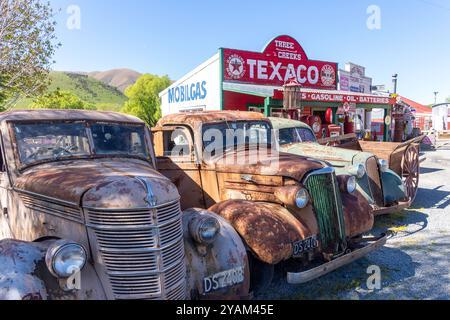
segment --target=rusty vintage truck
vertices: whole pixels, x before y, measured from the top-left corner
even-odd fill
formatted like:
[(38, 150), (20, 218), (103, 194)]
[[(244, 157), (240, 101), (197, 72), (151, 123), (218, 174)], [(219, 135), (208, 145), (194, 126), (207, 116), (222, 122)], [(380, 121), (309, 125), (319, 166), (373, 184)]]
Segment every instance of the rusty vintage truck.
[(175, 186), (156, 170), (150, 130), (138, 118), (109, 112), (58, 110), (36, 110), (32, 111), (17, 111), (0, 114), (1, 151), (0, 156), (0, 299), (160, 299), (211, 298), (220, 299), (249, 297), (249, 267), (244, 244), (230, 223), (216, 214), (203, 209), (180, 208), (180, 196)]
[(275, 265), (286, 261), (288, 283), (298, 284), (304, 283), (325, 274), (353, 261), (384, 245), (386, 241), (386, 236), (366, 238), (361, 236), (373, 228), (374, 216), (368, 202), (356, 189), (355, 177), (347, 174), (337, 176), (334, 169), (323, 162), (312, 158), (277, 152), (271, 147), (273, 139), (271, 122), (258, 113), (221, 111), (223, 112), (189, 112), (164, 116), (152, 130), (157, 160), (157, 168), (177, 186), (182, 196), (182, 208), (199, 207), (213, 211), (230, 222), (241, 236), (249, 252), (251, 271), (251, 290), (261, 290), (270, 283)]
[[(381, 158), (370, 152), (365, 152), (355, 149), (352, 150), (348, 149), (328, 146), (319, 144), (311, 127), (300, 121), (282, 118), (269, 118), (273, 126), (278, 132), (278, 143), (280, 151), (301, 155), (312, 155), (316, 158), (327, 162), (334, 167), (337, 173), (355, 174), (357, 183), (357, 190), (368, 200), (374, 211), (375, 215), (387, 214), (399, 211), (409, 207), (414, 200), (418, 184), (414, 190), (406, 187), (401, 176), (389, 168), (389, 162)], [(389, 145), (389, 143), (379, 143), (380, 146), (384, 146)]]

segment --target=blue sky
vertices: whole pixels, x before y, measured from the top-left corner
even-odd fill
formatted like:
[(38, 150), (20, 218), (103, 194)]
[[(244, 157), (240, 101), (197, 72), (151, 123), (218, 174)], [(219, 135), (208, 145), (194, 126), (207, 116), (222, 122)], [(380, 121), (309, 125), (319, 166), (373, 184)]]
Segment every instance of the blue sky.
[[(341, 68), (349, 60), (367, 67), (366, 74), (374, 78), (374, 84), (384, 84), (392, 88), (391, 75), (399, 73), (398, 91), (402, 94), (421, 103), (432, 103), (434, 99), (433, 91), (439, 91), (438, 101), (450, 97), (450, 1), (444, 0), (294, 0), (270, 1), (238, 0), (217, 1), (177, 0), (50, 0), (53, 6), (61, 10), (57, 15), (57, 35), (63, 46), (56, 52), (54, 69), (68, 71), (96, 71), (124, 67), (143, 72), (168, 75), (173, 79), (179, 78), (210, 57), (221, 47), (260, 51), (272, 37), (286, 33), (297, 39), (311, 59), (339, 62)], [(381, 30), (368, 30), (366, 23), (369, 17), (366, 11), (369, 5), (377, 5), (381, 11)], [(67, 29), (67, 9), (71, 4), (80, 7), (81, 29)]]

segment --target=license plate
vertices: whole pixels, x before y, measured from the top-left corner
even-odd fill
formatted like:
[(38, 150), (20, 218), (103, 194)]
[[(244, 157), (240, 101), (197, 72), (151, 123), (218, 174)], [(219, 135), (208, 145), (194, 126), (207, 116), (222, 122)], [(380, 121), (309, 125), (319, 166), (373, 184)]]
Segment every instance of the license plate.
[(317, 248), (318, 248), (319, 244), (318, 237), (316, 236), (312, 236), (312, 237), (296, 242), (293, 243), (293, 248), (294, 250), (293, 257), (299, 257), (305, 253), (313, 250)]
[(221, 272), (208, 277), (204, 278), (204, 294), (208, 293), (239, 284), (244, 283), (244, 267), (237, 268)]

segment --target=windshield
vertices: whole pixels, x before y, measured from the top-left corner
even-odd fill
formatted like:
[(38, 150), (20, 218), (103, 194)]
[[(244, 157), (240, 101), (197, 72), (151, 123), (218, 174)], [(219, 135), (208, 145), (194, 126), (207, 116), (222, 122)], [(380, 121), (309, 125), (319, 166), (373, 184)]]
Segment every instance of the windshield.
[(94, 123), (91, 127), (94, 145), (96, 154), (107, 155), (117, 154), (122, 155), (129, 155), (138, 156), (146, 158), (149, 156), (145, 144), (145, 133), (144, 126), (135, 126), (119, 124), (108, 124)]
[(91, 123), (92, 140), (94, 145), (90, 145), (89, 133), (86, 122), (63, 122), (59, 123), (55, 122), (40, 122), (38, 123), (17, 123), (13, 125), (19, 156), (21, 163), (25, 165), (29, 165), (36, 162), (49, 161), (67, 158), (80, 157), (87, 157), (95, 155), (125, 155), (142, 157), (148, 159), (148, 153), (145, 142), (145, 127), (141, 125)]
[(315, 136), (313, 132), (308, 128), (295, 127), (297, 128), (292, 128), (280, 129), (279, 132), (279, 143), (280, 145), (284, 145), (296, 143), (310, 143), (315, 142), (317, 141)]
[(262, 145), (266, 146), (271, 144), (271, 127), (267, 122), (261, 121), (238, 121), (234, 122), (226, 122), (203, 125), (202, 135), (203, 137), (203, 149), (209, 148), (220, 149), (240, 146), (249, 145)]
[(18, 150), (21, 162), (25, 164), (41, 161), (61, 158), (71, 156), (85, 156), (90, 154), (89, 144), (84, 123), (38, 123), (36, 124), (16, 124), (14, 128)]

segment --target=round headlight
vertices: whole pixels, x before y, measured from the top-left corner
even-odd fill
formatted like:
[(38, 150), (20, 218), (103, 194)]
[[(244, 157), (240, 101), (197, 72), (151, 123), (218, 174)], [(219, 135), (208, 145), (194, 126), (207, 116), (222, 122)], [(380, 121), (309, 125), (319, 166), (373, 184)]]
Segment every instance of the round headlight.
[(309, 201), (309, 195), (305, 188), (304, 190), (303, 188), (297, 192), (295, 202), (296, 200), (296, 206), (301, 209), (305, 208), (308, 205)]
[(86, 263), (87, 257), (85, 249), (80, 245), (76, 243), (68, 242), (63, 240), (56, 242), (48, 248), (46, 255), (46, 260), (47, 266), (49, 270), (55, 277), (62, 278), (67, 278), (71, 276), (75, 273), (81, 271)]
[(357, 187), (356, 178), (353, 176), (352, 176), (348, 178), (347, 183), (347, 192), (349, 193), (354, 193)]
[(350, 174), (357, 177), (359, 179), (363, 178), (365, 176), (366, 172), (365, 166), (362, 164), (359, 164), (352, 166), (350, 170), (349, 171)]
[(200, 217), (202, 218), (193, 219), (190, 224), (189, 227), (191, 235), (198, 243), (205, 244), (213, 243), (220, 231), (220, 223), (216, 218), (212, 217)]
[(389, 165), (388, 161), (387, 161), (383, 159), (379, 159), (378, 162), (379, 166), (381, 171), (384, 172), (388, 170), (389, 169)]

